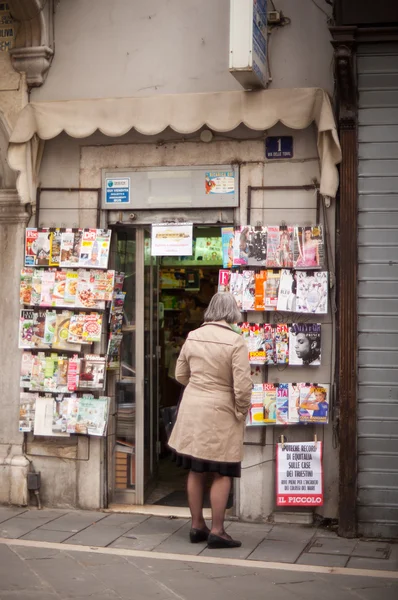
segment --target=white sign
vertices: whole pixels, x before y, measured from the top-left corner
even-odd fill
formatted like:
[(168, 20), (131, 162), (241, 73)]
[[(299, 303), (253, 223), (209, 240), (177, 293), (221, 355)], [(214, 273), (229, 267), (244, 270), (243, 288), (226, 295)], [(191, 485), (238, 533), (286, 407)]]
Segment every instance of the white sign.
[(276, 502), (277, 506), (323, 506), (323, 481), (322, 458), (322, 442), (296, 442), (294, 443), (277, 444), (276, 477)]
[(229, 69), (231, 73), (245, 89), (260, 88), (265, 88), (267, 84), (267, 0), (230, 0), (230, 52)]
[(152, 225), (151, 248), (151, 256), (192, 256), (193, 252), (193, 224), (172, 224)]

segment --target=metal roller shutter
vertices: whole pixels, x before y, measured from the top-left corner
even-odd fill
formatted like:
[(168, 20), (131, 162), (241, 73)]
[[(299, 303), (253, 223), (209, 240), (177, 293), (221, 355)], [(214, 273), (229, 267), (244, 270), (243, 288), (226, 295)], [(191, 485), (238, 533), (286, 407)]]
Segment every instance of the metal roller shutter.
[(358, 273), (359, 388), (358, 393), (358, 514), (359, 530), (363, 535), (375, 537), (398, 537), (398, 43), (362, 45), (358, 49), (359, 124), (359, 150)]

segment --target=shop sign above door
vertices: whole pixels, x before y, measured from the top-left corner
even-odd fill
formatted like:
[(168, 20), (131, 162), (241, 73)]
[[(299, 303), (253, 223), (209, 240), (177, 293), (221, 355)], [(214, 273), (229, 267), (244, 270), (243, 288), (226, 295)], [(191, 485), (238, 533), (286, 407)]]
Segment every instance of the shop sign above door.
[(183, 223), (179, 224), (152, 224), (151, 247), (151, 256), (191, 256), (193, 253), (193, 223)]
[(130, 178), (128, 177), (122, 178), (105, 178), (105, 194), (106, 192), (105, 201), (106, 205), (130, 204)]
[(293, 136), (282, 136), (278, 137), (274, 136), (267, 137), (265, 142), (266, 158), (269, 159), (287, 159), (293, 157)]

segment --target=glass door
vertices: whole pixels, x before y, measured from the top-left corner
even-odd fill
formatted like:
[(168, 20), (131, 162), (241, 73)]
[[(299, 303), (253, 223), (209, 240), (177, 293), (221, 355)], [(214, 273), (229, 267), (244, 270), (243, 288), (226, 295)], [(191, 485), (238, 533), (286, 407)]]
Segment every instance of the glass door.
[(117, 242), (115, 268), (125, 273), (124, 290), (126, 294), (124, 306), (120, 368), (115, 375), (114, 387), (115, 391), (115, 411), (112, 471), (113, 487), (113, 502), (127, 504), (143, 504), (156, 476), (158, 460), (158, 416), (159, 412), (158, 393), (159, 303), (157, 258), (150, 256), (150, 229), (138, 228), (129, 228), (117, 231)]

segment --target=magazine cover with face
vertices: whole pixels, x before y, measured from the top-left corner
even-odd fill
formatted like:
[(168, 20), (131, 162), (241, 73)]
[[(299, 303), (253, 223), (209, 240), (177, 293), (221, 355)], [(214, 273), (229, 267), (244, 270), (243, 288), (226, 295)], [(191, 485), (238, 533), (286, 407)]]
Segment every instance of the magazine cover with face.
[(296, 366), (319, 366), (321, 363), (321, 323), (295, 323), (290, 326), (289, 333), (289, 345), (290, 349), (289, 358), (289, 364)]
[(248, 266), (263, 267), (266, 265), (267, 249), (267, 227), (262, 226), (249, 227), (248, 238)]
[(298, 411), (300, 423), (328, 423), (329, 419), (330, 405), (330, 388), (329, 384), (305, 384), (300, 388), (299, 407)]
[(294, 268), (299, 269), (305, 268), (310, 269), (315, 269), (323, 267), (324, 252), (323, 231), (322, 226), (318, 225), (317, 226), (299, 227), (295, 227), (294, 238)]
[(301, 313), (320, 314), (327, 314), (328, 306), (328, 271), (297, 271), (297, 286), (296, 307), (296, 311)]

